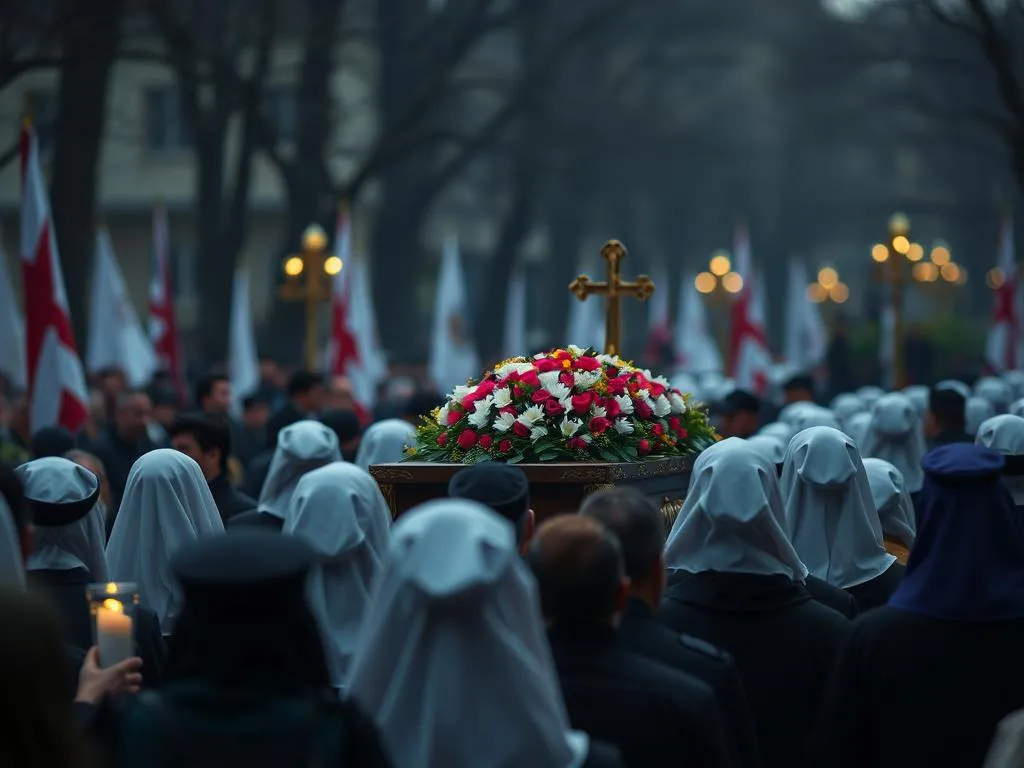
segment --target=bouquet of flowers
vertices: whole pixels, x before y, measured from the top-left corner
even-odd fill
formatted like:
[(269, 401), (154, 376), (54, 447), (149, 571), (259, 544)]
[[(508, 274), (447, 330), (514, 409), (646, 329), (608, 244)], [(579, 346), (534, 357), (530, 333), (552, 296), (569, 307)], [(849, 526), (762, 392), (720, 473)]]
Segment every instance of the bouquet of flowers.
[(479, 381), (454, 388), (445, 405), (422, 418), (415, 445), (409, 449), (407, 460), (455, 463), (474, 463), (491, 460), (508, 462), (587, 461), (625, 462), (697, 453), (718, 439), (703, 409), (687, 395), (671, 387), (667, 380), (640, 369), (614, 355), (597, 354), (594, 350), (570, 346), (528, 358), (518, 357), (502, 362)]

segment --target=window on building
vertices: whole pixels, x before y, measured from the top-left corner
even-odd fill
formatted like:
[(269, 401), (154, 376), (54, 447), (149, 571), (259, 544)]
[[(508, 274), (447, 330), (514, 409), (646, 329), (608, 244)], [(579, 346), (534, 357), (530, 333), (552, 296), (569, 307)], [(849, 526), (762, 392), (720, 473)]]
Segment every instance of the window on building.
[(268, 86), (264, 94), (263, 111), (265, 120), (273, 126), (279, 142), (284, 143), (292, 143), (296, 140), (298, 123), (297, 117), (298, 109), (297, 91), (294, 86), (285, 84), (276, 84)]
[(56, 90), (51, 89), (35, 89), (27, 92), (25, 96), (26, 105), (36, 133), (40, 155), (44, 155), (52, 151), (55, 136), (56, 120), (58, 111)]
[(172, 86), (155, 86), (146, 89), (144, 96), (145, 126), (145, 140), (147, 149), (159, 152), (186, 149), (191, 142), (187, 124), (182, 111), (178, 90)]

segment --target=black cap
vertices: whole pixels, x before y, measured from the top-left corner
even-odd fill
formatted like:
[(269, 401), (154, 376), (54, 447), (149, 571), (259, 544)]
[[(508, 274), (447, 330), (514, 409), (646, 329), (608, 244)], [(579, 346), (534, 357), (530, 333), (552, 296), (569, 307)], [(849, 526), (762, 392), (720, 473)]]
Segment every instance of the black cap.
[(794, 375), (787, 379), (783, 385), (783, 391), (789, 391), (805, 390), (813, 392), (815, 387), (814, 378), (808, 374), (801, 373)]
[(713, 406), (712, 411), (717, 414), (733, 414), (741, 412), (746, 412), (759, 413), (761, 408), (761, 402), (757, 396), (743, 389), (735, 389), (719, 401)]
[(18, 467), (16, 471), (23, 484), (25, 497), (34, 524), (41, 527), (57, 527), (71, 524), (86, 516), (95, 505), (100, 493), (100, 481), (93, 472), (67, 459), (60, 457), (47, 457), (31, 461)]
[(452, 478), (448, 487), (449, 497), (473, 500), (488, 507), (517, 526), (530, 507), (529, 483), (525, 473), (521, 468), (499, 462), (482, 462), (458, 471)]
[(221, 536), (204, 538), (186, 547), (171, 559), (171, 568), (180, 583), (190, 611), (196, 617), (221, 623), (243, 617), (259, 617), (277, 607), (304, 603), (306, 577), (315, 559), (315, 551), (301, 539), (253, 528), (244, 528)]
[(34, 458), (61, 457), (76, 447), (74, 438), (68, 430), (58, 426), (40, 428), (31, 437), (29, 449)]

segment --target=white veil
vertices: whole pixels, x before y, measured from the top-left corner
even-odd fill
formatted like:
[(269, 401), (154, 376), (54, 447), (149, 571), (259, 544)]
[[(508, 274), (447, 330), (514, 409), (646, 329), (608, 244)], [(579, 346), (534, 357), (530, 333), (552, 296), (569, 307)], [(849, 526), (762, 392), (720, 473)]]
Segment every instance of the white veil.
[(334, 431), (320, 422), (309, 420), (303, 420), (282, 429), (258, 501), (258, 510), (281, 519), (286, 517), (292, 495), (298, 482), (305, 473), (342, 459), (337, 437)]

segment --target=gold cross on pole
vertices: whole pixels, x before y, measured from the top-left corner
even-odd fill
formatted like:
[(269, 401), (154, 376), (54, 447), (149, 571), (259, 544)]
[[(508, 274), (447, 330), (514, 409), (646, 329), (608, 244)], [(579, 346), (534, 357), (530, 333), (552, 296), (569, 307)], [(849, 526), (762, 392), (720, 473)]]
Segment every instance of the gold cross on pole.
[(621, 320), (621, 300), (624, 295), (631, 295), (642, 301), (649, 299), (655, 291), (655, 283), (646, 275), (639, 275), (635, 282), (622, 282), (621, 277), (620, 261), (628, 254), (626, 248), (617, 240), (609, 240), (601, 250), (601, 254), (607, 263), (607, 280), (603, 282), (595, 282), (585, 275), (578, 276), (569, 286), (570, 291), (582, 302), (592, 295), (604, 295), (606, 302), (606, 329), (605, 354), (620, 354)]

